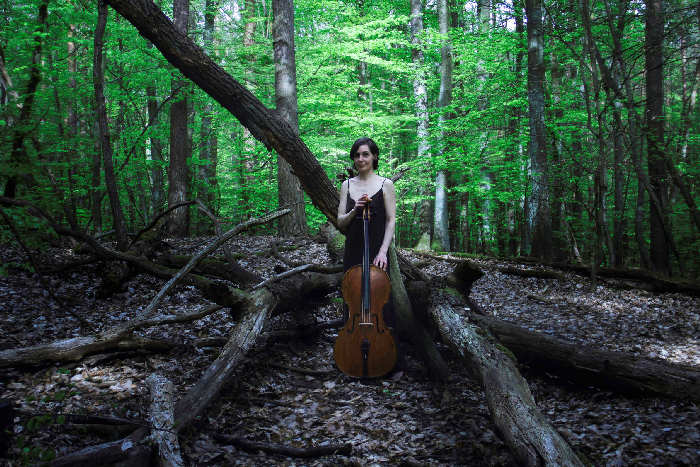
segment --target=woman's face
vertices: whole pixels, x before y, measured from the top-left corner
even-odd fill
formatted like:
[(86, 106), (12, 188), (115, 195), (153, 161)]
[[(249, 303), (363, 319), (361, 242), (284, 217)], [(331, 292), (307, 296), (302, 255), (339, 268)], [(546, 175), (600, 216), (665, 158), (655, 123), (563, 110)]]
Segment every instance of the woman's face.
[(355, 155), (354, 161), (356, 169), (359, 171), (363, 171), (368, 170), (373, 168), (374, 155), (371, 153), (368, 145), (364, 144), (364, 145), (359, 146)]

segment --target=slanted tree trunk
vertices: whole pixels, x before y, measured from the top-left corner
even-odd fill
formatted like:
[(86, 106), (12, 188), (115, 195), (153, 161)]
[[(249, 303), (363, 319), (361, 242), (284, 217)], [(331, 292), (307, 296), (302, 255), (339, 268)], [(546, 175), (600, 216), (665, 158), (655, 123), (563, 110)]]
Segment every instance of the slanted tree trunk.
[[(274, 20), (273, 27), (273, 34), (275, 69), (275, 84), (276, 106), (278, 112), (289, 124), (293, 131), (298, 134), (297, 96), (294, 38), (294, 9), (293, 0), (273, 0), (272, 4)], [(291, 215), (281, 218), (279, 222), (279, 235), (297, 235), (306, 233), (306, 219), (303, 193), (299, 181), (288, 162), (278, 155), (278, 205), (291, 209)]]
[(105, 182), (109, 198), (118, 249), (122, 251), (126, 250), (128, 242), (126, 227), (118, 192), (114, 170), (112, 149), (107, 118), (104, 90), (103, 54), (102, 47), (108, 12), (107, 5), (104, 0), (98, 0), (98, 18), (94, 40), (94, 57), (93, 74), (97, 113), (98, 126), (100, 135), (100, 145), (104, 167)]
[[(187, 160), (191, 152), (189, 141), (187, 115), (188, 101), (184, 88), (187, 84), (182, 80), (173, 77), (171, 88), (173, 93), (180, 92), (170, 107), (170, 157), (168, 173), (168, 205), (171, 206), (185, 201), (187, 197), (188, 177)], [(188, 234), (189, 226), (189, 207), (185, 206), (174, 210), (170, 213), (168, 231), (170, 235), (177, 237), (183, 237)], [(173, 23), (178, 32), (186, 36), (188, 27), (189, 9), (189, 0), (173, 0)]]

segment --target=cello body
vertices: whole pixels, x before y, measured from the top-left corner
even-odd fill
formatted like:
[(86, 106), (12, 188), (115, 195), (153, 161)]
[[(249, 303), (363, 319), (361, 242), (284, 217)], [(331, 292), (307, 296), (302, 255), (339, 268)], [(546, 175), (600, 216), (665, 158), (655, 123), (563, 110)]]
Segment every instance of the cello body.
[(364, 218), (364, 246), (363, 263), (352, 267), (345, 272), (341, 287), (342, 293), (349, 310), (348, 320), (338, 334), (334, 348), (334, 356), (336, 364), (341, 371), (349, 376), (361, 378), (370, 378), (383, 376), (394, 368), (397, 358), (397, 349), (390, 328), (386, 326), (382, 312), (383, 306), (390, 300), (391, 286), (389, 275), (383, 270), (369, 263), (368, 224), (368, 213), (365, 209)]

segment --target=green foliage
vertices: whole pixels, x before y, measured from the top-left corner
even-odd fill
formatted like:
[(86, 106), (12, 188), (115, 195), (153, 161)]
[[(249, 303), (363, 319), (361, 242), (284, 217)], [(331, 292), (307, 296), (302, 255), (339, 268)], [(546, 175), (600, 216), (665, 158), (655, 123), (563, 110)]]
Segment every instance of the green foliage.
[[(438, 109), (440, 48), (443, 38), (438, 32), (436, 6), (428, 1), (423, 17), (425, 29), (419, 38), (425, 61), (421, 70), (414, 65), (409, 26), (409, 2), (392, 0), (358, 2), (301, 0), (295, 2), (295, 40), (300, 135), (333, 181), (351, 164), (347, 154), (354, 139), (368, 134), (380, 145), (380, 174), (387, 176), (409, 169), (396, 184), (398, 197), (397, 244), (412, 247), (430, 226), (421, 224), (423, 205), (433, 199), (435, 171), (448, 171), (451, 225), (455, 248), (471, 253), (517, 255), (526, 222), (524, 207), (532, 186), (527, 151), (529, 138), (526, 33), (515, 31), (513, 2), (498, 5), (488, 26), (482, 25), (471, 3), (453, 12), (455, 21), (449, 35), (454, 66), (452, 105)], [(19, 176), (19, 197), (35, 202), (65, 224), (69, 212), (82, 228), (92, 232), (112, 229), (96, 136), (92, 68), (96, 8), (83, 8), (68, 2), (50, 2), (46, 33), (36, 34), (38, 0), (24, 0), (1, 4), (0, 34), (6, 72), (12, 81), (7, 103), (0, 103), (0, 181)], [(546, 133), (553, 203), (561, 203), (564, 223), (556, 233), (570, 252), (574, 241), (585, 259), (595, 246), (593, 179), (598, 168), (606, 162), (605, 198), (611, 231), (615, 219), (622, 219), (626, 264), (640, 264), (634, 231), (638, 181), (630, 145), (643, 137), (629, 133), (629, 124), (644, 113), (644, 4), (630, 4), (635, 10), (617, 11), (623, 4), (592, 3), (592, 32), (603, 59), (635, 97), (630, 104), (606, 92), (600, 71), (585, 48), (581, 12), (560, 0), (545, 1)], [(189, 99), (192, 149), (189, 198), (200, 197), (226, 222), (234, 224), (277, 208), (277, 156), (246, 135), (240, 123), (202, 91), (189, 83), (174, 93), (173, 83), (182, 77), (128, 23), (110, 10), (105, 41), (105, 91), (119, 193), (130, 231), (137, 231), (167, 204), (156, 200), (159, 176), (164, 177), (162, 192), (167, 193), (170, 104), (185, 95)], [(699, 204), (700, 107), (689, 100), (689, 80), (697, 61), (700, 34), (691, 1), (677, 0), (667, 14), (664, 78), (667, 155)], [(205, 46), (214, 59), (269, 107), (275, 106), (270, 6), (257, 1), (252, 12), (240, 1), (240, 19), (228, 8), (217, 9), (213, 43)], [(688, 207), (676, 188), (671, 188), (668, 212), (672, 232), (689, 276), (700, 274), (697, 255), (700, 239), (690, 220)], [(420, 159), (413, 81), (419, 72), (425, 73), (429, 124), (428, 154)], [(46, 243), (48, 228), (23, 210), (7, 210), (31, 249)], [(32, 66), (32, 53), (38, 38), (42, 38), (41, 79), (28, 120), (19, 121)], [(203, 45), (204, 0), (191, 1), (190, 36)], [(624, 141), (624, 161), (614, 165), (615, 108), (619, 109)], [(306, 212), (309, 229), (314, 232), (326, 219), (306, 198)], [(616, 171), (624, 178), (622, 214), (615, 215), (614, 178)], [(624, 28), (620, 46), (623, 64), (612, 59), (615, 46), (609, 24)], [(192, 209), (193, 233), (212, 231), (208, 219)], [(21, 160), (10, 161), (14, 139), (24, 134)], [(642, 204), (642, 243), (648, 242), (648, 203)], [(216, 161), (206, 156), (207, 137), (217, 139)], [(253, 46), (242, 45), (246, 24), (254, 25)], [(157, 118), (149, 123), (149, 92), (159, 108)], [(1, 243), (13, 241), (5, 225), (0, 230)], [(259, 226), (254, 233), (275, 233), (275, 225)], [(204, 175), (215, 161), (215, 182)], [(156, 142), (164, 149), (162, 161), (155, 157)], [(449, 117), (442, 128), (437, 125), (440, 116)], [(607, 242), (602, 242), (604, 257), (609, 257)], [(367, 66), (361, 83), (359, 64)], [(164, 3), (166, 15), (172, 4)]]

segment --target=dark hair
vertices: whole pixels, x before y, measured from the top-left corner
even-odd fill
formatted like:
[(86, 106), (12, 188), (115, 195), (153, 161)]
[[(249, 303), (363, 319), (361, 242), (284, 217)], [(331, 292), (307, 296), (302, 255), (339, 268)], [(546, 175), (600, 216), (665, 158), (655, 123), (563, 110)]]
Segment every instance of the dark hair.
[(378, 163), (379, 149), (377, 145), (371, 138), (367, 137), (361, 137), (354, 142), (350, 151), (350, 159), (354, 161), (355, 157), (360, 146), (364, 145), (368, 145), (368, 147), (373, 156), (375, 156), (373, 163), (373, 168), (375, 171), (378, 167)]

